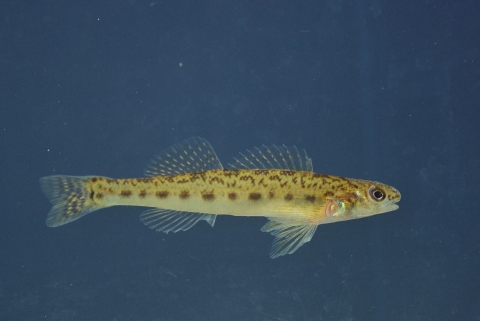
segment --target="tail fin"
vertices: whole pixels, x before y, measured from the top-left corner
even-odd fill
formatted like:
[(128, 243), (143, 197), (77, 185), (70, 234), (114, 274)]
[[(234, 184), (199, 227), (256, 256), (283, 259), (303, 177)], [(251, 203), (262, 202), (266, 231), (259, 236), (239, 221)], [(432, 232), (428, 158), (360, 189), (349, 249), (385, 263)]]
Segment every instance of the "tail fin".
[(89, 182), (90, 176), (48, 176), (40, 179), (41, 188), (54, 206), (47, 215), (46, 224), (50, 227), (54, 227), (63, 225), (78, 219), (87, 214), (100, 208), (93, 201), (91, 193), (89, 189)]

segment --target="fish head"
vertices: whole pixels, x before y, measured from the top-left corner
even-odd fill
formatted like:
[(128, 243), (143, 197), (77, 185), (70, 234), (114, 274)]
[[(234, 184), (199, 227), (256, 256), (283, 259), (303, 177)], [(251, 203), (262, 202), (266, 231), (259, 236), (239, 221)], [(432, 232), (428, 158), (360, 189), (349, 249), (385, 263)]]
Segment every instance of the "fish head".
[(399, 191), (393, 187), (379, 182), (369, 181), (362, 181), (358, 188), (355, 190), (351, 210), (351, 218), (361, 218), (397, 210), (399, 207), (396, 203), (400, 201), (401, 195)]

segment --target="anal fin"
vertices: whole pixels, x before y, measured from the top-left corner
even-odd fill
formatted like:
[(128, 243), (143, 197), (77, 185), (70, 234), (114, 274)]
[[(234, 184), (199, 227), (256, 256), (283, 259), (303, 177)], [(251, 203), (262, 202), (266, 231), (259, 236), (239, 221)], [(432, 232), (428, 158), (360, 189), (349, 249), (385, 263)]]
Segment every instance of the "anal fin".
[(196, 224), (199, 220), (204, 220), (213, 227), (217, 216), (213, 214), (207, 214), (192, 212), (187, 212), (175, 211), (155, 208), (143, 212), (140, 216), (140, 220), (148, 227), (157, 231), (161, 231), (166, 233), (171, 232), (186, 231)]
[(317, 228), (317, 225), (313, 225), (303, 221), (294, 220), (290, 220), (274, 217), (269, 217), (270, 221), (261, 228), (261, 231), (268, 232), (274, 236), (275, 236), (270, 254), (271, 259), (287, 254), (292, 254), (305, 243), (310, 241)]

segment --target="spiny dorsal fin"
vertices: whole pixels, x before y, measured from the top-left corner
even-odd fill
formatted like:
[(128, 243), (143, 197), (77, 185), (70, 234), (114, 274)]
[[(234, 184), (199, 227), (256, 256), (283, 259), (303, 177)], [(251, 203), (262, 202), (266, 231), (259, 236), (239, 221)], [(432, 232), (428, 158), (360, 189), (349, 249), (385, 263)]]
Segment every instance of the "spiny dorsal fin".
[(300, 152), (295, 146), (290, 147), (284, 146), (275, 146), (277, 145), (267, 146), (263, 145), (261, 148), (255, 147), (254, 151), (247, 150), (245, 154), (240, 153), (240, 157), (234, 158), (234, 162), (229, 164), (229, 167), (233, 169), (282, 169), (296, 171), (302, 171), (313, 172), (312, 160), (307, 155), (304, 149)]
[(270, 221), (261, 228), (261, 231), (268, 232), (274, 236), (275, 236), (270, 254), (271, 259), (287, 254), (292, 254), (305, 243), (310, 241), (317, 228), (318, 225), (313, 225), (303, 221), (283, 219), (284, 218), (269, 217)]
[(191, 212), (184, 212), (156, 208), (145, 211), (141, 214), (140, 219), (143, 223), (152, 229), (166, 233), (171, 232), (185, 231), (189, 229), (201, 220), (205, 220), (213, 227), (216, 219), (216, 215)]
[(178, 144), (172, 146), (153, 159), (145, 171), (145, 176), (161, 176), (174, 175), (186, 173), (194, 173), (223, 168), (216, 154), (210, 144), (205, 139), (198, 137), (193, 137)]

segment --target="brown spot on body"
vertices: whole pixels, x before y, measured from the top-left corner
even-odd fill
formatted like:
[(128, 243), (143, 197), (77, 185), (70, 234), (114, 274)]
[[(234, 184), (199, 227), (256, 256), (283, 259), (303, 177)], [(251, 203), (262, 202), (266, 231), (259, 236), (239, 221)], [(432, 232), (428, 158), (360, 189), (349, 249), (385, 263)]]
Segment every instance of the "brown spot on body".
[(327, 192), (325, 192), (324, 195), (326, 197), (330, 197), (334, 196), (334, 193), (329, 191)]
[(207, 201), (210, 201), (214, 200), (215, 196), (213, 193), (204, 193), (203, 195), (202, 193), (202, 198)]
[(179, 195), (180, 198), (182, 199), (186, 199), (190, 197), (190, 195), (189, 191), (182, 191)]
[(132, 192), (128, 190), (122, 190), (120, 193), (121, 196), (123, 197), (127, 197), (131, 196)]
[(147, 194), (146, 190), (141, 190), (139, 194), (140, 199), (141, 198), (145, 198)]
[(169, 193), (168, 191), (158, 191), (154, 194), (159, 198), (164, 198), (168, 197)]
[(104, 197), (103, 193), (96, 193), (95, 196), (97, 199), (102, 199)]
[(269, 193), (269, 197), (270, 199), (274, 198), (275, 195), (274, 192), (270, 191)]
[(289, 193), (285, 195), (284, 198), (286, 201), (290, 201), (293, 200), (293, 195), (290, 193)]
[(237, 193), (231, 192), (232, 193), (228, 193), (228, 198), (231, 200), (236, 200), (237, 198)]
[(252, 192), (254, 193), (250, 193), (249, 195), (249, 199), (252, 200), (256, 201), (257, 200), (261, 199), (261, 197), (262, 197), (260, 193)]
[(96, 177), (94, 177), (90, 180), (94, 183), (99, 179)]
[(306, 195), (305, 198), (306, 201), (313, 202), (315, 201), (315, 196), (311, 195)]

